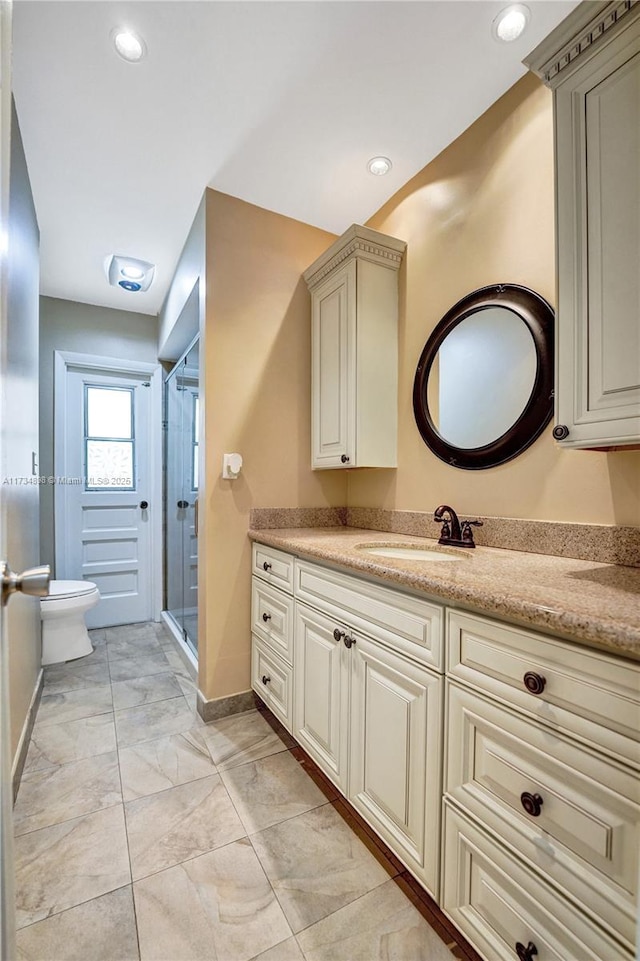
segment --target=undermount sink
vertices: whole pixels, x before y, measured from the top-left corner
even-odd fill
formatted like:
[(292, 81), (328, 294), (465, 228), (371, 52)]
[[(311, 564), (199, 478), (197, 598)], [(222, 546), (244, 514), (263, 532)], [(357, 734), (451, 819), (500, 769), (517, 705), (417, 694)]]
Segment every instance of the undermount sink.
[(460, 552), (449, 551), (440, 549), (426, 548), (421, 545), (392, 546), (376, 545), (359, 545), (359, 549), (370, 555), (395, 559), (404, 559), (423, 562), (446, 562), (456, 562), (466, 558), (466, 555)]

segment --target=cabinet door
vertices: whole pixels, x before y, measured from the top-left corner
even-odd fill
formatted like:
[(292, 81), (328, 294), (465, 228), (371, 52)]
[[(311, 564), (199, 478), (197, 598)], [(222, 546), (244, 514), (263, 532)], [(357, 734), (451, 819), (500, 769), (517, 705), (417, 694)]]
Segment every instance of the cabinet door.
[(558, 338), (557, 421), (569, 429), (563, 446), (584, 447), (633, 444), (640, 440), (640, 327), (637, 308), (640, 302), (640, 217), (640, 19), (572, 74), (556, 91), (558, 234)]
[(440, 747), (443, 678), (411, 662), (364, 637), (358, 636), (356, 644), (349, 652), (352, 661), (351, 724), (349, 799), (365, 818), (436, 897), (438, 893), (438, 861), (441, 794)]
[(332, 272), (329, 278), (312, 293), (312, 468), (324, 468), (357, 466), (355, 455), (355, 413), (356, 391), (355, 375), (356, 299), (356, 261), (351, 261), (341, 269)]
[(334, 630), (339, 626), (336, 620), (318, 613), (302, 604), (296, 604), (295, 633), (295, 691), (294, 736), (333, 782), (345, 793), (348, 737), (348, 662), (345, 658), (349, 653), (341, 641), (335, 641)]

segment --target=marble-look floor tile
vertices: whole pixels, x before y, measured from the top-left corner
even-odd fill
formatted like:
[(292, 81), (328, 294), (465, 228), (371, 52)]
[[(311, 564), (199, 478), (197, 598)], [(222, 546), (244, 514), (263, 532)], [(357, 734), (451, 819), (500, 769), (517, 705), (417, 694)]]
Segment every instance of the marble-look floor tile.
[(388, 875), (329, 803), (304, 814), (271, 827), (260, 833), (252, 836), (252, 843), (278, 898), (293, 932), (297, 933), (384, 883), (389, 879)]
[(112, 688), (114, 710), (119, 710), (174, 697), (179, 696), (183, 693), (182, 689), (172, 672), (150, 675), (113, 683)]
[(145, 741), (119, 751), (123, 796), (125, 801), (147, 796), (216, 773), (216, 769), (199, 731), (192, 730), (184, 733), (164, 737), (151, 741)]
[(252, 834), (272, 825), (301, 814), (326, 802), (326, 798), (287, 751), (220, 772), (225, 784), (248, 833)]
[(172, 670), (178, 678), (182, 677), (186, 679), (195, 681), (197, 677), (197, 671), (192, 665), (185, 663), (186, 654), (184, 658), (175, 647), (172, 649), (168, 649), (164, 652)]
[(106, 713), (56, 724), (36, 725), (33, 731), (26, 761), (24, 772), (28, 773), (86, 758), (108, 753), (116, 749), (115, 723), (113, 713)]
[(148, 740), (153, 740), (164, 736), (186, 732), (196, 725), (194, 716), (184, 696), (178, 697), (116, 712), (115, 716), (117, 741), (120, 749)]
[(57, 694), (86, 689), (110, 683), (110, 676), (107, 661), (99, 663), (83, 664), (76, 662), (68, 662), (62, 665), (56, 665), (45, 668), (43, 694), (48, 695)]
[(287, 746), (257, 711), (251, 711), (246, 713), (233, 715), (210, 722), (203, 729), (203, 734), (212, 757), (220, 770), (233, 767), (287, 750)]
[(112, 693), (110, 685), (97, 685), (91, 688), (60, 694), (43, 695), (36, 717), (36, 727), (40, 727), (50, 724), (57, 724), (82, 718), (112, 712)]
[(162, 649), (153, 632), (145, 635), (139, 635), (132, 639), (122, 638), (115, 640), (107, 640), (107, 654), (110, 662), (124, 658), (137, 657), (159, 653)]
[(453, 955), (442, 941), (391, 879), (381, 886), (301, 932), (296, 937), (307, 961), (410, 961), (453, 961)]
[(304, 957), (294, 936), (255, 956), (251, 961), (304, 961)]
[(151, 636), (155, 636), (155, 632), (151, 622), (142, 622), (134, 624), (113, 626), (105, 629), (105, 635), (107, 644), (121, 640), (130, 641)]
[(126, 886), (22, 929), (17, 933), (17, 961), (139, 961), (136, 927), (131, 886)]
[(126, 657), (109, 661), (109, 667), (112, 683), (121, 681), (139, 678), (145, 676), (168, 672), (172, 670), (163, 652), (159, 649), (158, 653), (146, 654), (134, 657)]
[(105, 810), (26, 834), (15, 838), (16, 909), (17, 925), (20, 928), (131, 883), (123, 807), (116, 805)]
[(91, 640), (94, 645), (106, 642), (106, 628), (101, 628), (99, 629), (90, 629), (88, 633)]
[(14, 810), (15, 833), (19, 835), (100, 810), (122, 802), (117, 752), (112, 752), (23, 775)]
[(142, 961), (244, 961), (291, 937), (291, 932), (250, 843), (246, 840), (241, 840), (135, 883), (134, 892)]
[(193, 858), (245, 836), (245, 830), (218, 774), (126, 803), (125, 809), (132, 874), (134, 880), (153, 874), (186, 860)]

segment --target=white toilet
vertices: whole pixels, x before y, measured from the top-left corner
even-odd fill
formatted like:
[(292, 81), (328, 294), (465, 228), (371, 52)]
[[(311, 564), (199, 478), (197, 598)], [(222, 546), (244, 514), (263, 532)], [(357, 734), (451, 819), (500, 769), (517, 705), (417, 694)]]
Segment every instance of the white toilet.
[(40, 600), (42, 627), (42, 662), (43, 666), (71, 660), (90, 654), (93, 650), (84, 619), (85, 613), (96, 605), (100, 599), (99, 590), (94, 583), (85, 581), (51, 580), (50, 585), (50, 593)]

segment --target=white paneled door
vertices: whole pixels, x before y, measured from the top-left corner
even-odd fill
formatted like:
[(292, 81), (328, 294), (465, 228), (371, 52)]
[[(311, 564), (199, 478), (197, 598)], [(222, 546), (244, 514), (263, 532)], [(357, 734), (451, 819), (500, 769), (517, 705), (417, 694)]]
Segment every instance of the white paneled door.
[(58, 579), (87, 580), (97, 584), (102, 600), (87, 616), (87, 625), (93, 628), (150, 620), (153, 616), (153, 582), (154, 520), (159, 516), (161, 506), (152, 475), (153, 427), (152, 404), (155, 398), (148, 371), (119, 373), (110, 370), (65, 364), (64, 390), (57, 388), (57, 398), (63, 397), (64, 408), (56, 411), (56, 575)]

